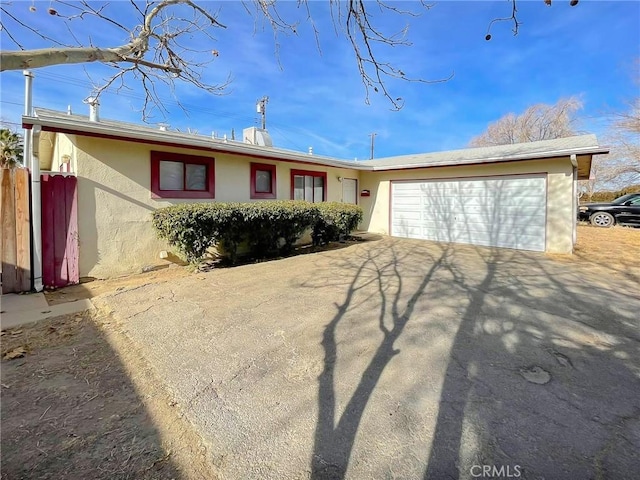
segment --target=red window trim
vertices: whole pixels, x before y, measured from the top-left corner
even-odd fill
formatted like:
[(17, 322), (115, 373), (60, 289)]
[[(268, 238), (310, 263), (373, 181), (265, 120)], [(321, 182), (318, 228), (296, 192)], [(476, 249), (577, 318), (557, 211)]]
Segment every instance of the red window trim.
[[(277, 198), (276, 183), (276, 165), (257, 163), (252, 162), (250, 165), (251, 169), (250, 184), (250, 199), (273, 199)], [(257, 171), (269, 171), (271, 174), (271, 192), (256, 192), (256, 175)]]
[[(151, 151), (151, 198), (164, 198), (168, 199), (181, 198), (197, 199), (204, 198), (212, 199), (215, 198), (215, 158), (157, 151)], [(160, 190), (160, 161), (171, 161), (180, 162), (186, 164), (194, 164), (207, 166), (207, 188), (203, 191), (187, 190)]]
[(323, 178), (323, 201), (326, 202), (327, 200), (327, 173), (320, 171), (296, 170), (292, 169), (290, 176), (291, 199), (294, 199), (294, 179), (296, 175), (306, 175)]

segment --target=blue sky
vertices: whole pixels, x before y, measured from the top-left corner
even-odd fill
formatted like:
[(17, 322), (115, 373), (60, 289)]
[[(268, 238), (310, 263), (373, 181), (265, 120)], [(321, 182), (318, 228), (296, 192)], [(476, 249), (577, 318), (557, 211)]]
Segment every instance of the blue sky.
[[(305, 152), (311, 145), (315, 153), (346, 159), (368, 159), (371, 133), (376, 132), (375, 157), (462, 148), (493, 121), (510, 112), (519, 113), (534, 103), (554, 103), (560, 98), (575, 95), (584, 101), (580, 130), (602, 134), (606, 112), (624, 108), (625, 101), (640, 93), (632, 75), (634, 62), (640, 57), (640, 1), (581, 1), (577, 7), (570, 7), (568, 0), (554, 0), (551, 8), (540, 0), (519, 2), (520, 33), (514, 37), (509, 22), (493, 24), (491, 42), (484, 39), (491, 19), (510, 15), (510, 1), (440, 1), (419, 17), (399, 19), (388, 13), (383, 14), (368, 1), (374, 24), (391, 33), (408, 24), (408, 38), (413, 46), (380, 51), (380, 59), (390, 59), (411, 77), (435, 80), (454, 75), (448, 82), (430, 84), (389, 81), (390, 92), (406, 101), (403, 110), (393, 111), (387, 99), (372, 92), (369, 105), (348, 43), (334, 33), (326, 2), (312, 1), (310, 5), (320, 36), (320, 54), (304, 11), (297, 10), (295, 2), (282, 2), (283, 15), (302, 20), (296, 36), (281, 36), (277, 59), (271, 27), (255, 23), (239, 1), (198, 2), (211, 11), (219, 11), (219, 19), (229, 28), (213, 32), (217, 40), (203, 46), (220, 53), (204, 74), (208, 82), (223, 82), (229, 74), (234, 80), (223, 96), (213, 96), (187, 85), (178, 85), (174, 93), (186, 107), (186, 113), (169, 101), (166, 119), (159, 113), (150, 123), (167, 122), (173, 128), (197, 130), (201, 134), (240, 132), (243, 128), (260, 124), (254, 104), (262, 95), (268, 95), (267, 126), (276, 146)], [(82, 100), (92, 92), (88, 74), (97, 81), (109, 70), (104, 65), (93, 64), (82, 66), (57, 66), (34, 70), (34, 105), (65, 111), (69, 104), (75, 113), (88, 113)], [(104, 94), (101, 100), (101, 117), (140, 123), (142, 100), (139, 85), (131, 78), (126, 92)], [(22, 72), (1, 73), (1, 116), (4, 122), (18, 122), (22, 111), (24, 83)], [(7, 7), (16, 16), (55, 37), (69, 35), (59, 21), (45, 13), (51, 2), (35, 2), (36, 13), (29, 12), (30, 1), (15, 1)], [(107, 47), (124, 43), (123, 33), (90, 20), (74, 22), (76, 36), (90, 39), (96, 45)], [(129, 3), (116, 1), (109, 6), (115, 17), (125, 23), (131, 17)], [(15, 30), (28, 48), (47, 47), (46, 43)], [(417, 2), (392, 2), (395, 7), (417, 9)], [(2, 49), (15, 49), (2, 31)], [(168, 90), (160, 96), (171, 99)]]

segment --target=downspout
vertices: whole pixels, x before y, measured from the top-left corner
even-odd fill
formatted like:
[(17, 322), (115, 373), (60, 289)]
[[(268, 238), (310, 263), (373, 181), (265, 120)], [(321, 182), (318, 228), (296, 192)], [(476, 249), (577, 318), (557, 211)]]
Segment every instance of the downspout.
[(571, 154), (570, 158), (573, 169), (573, 180), (572, 184), (573, 200), (572, 204), (573, 206), (572, 210), (573, 220), (572, 243), (572, 251), (575, 246), (577, 241), (577, 223), (578, 201), (577, 191), (578, 171), (578, 167), (577, 158), (576, 154)]
[[(33, 289), (37, 292), (43, 291), (42, 267), (41, 206), (41, 194), (40, 167), (38, 158), (33, 155), (33, 143), (35, 126), (30, 129), (25, 129), (24, 136), (24, 156), (26, 160), (27, 167), (30, 168), (31, 178), (31, 205), (32, 261), (32, 273)], [(25, 77), (25, 109), (24, 114), (27, 116), (32, 116), (32, 91), (33, 73), (24, 69), (23, 74)]]

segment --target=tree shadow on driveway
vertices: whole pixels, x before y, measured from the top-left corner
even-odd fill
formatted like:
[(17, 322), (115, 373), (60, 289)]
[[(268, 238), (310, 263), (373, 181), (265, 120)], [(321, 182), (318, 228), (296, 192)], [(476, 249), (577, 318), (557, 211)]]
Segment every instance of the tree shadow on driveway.
[[(398, 266), (403, 259), (396, 251), (395, 247), (391, 245), (385, 257), (376, 257), (376, 252), (371, 249), (367, 249), (348, 288), (345, 300), (340, 305), (336, 304), (337, 312), (329, 324), (325, 327), (322, 343), (325, 352), (324, 369), (319, 378), (318, 401), (318, 410), (319, 414), (315, 436), (311, 478), (344, 478), (352, 449), (361, 419), (370, 398), (387, 364), (400, 352), (394, 345), (412, 316), (418, 299), (428, 286), (434, 274), (443, 264), (447, 256), (447, 248), (443, 249), (437, 257), (429, 258), (431, 265), (407, 301), (403, 305), (404, 285)], [(334, 389), (336, 360), (338, 356), (338, 348), (336, 336), (336, 328), (346, 312), (352, 306), (355, 292), (367, 286), (374, 286), (379, 296), (380, 306), (378, 320), (378, 326), (382, 338), (343, 412), (336, 424), (336, 402)], [(390, 318), (386, 317), (390, 307)]]
[(464, 268), (452, 266), (457, 286), (469, 299), (449, 355), (449, 364), (444, 379), (437, 418), (424, 479), (473, 478), (487, 465), (495, 477), (518, 473), (527, 478), (633, 478), (638, 463), (640, 398), (638, 350), (640, 339), (637, 313), (640, 303), (630, 290), (632, 286), (623, 279), (584, 275), (579, 266), (571, 268), (553, 262), (540, 255), (503, 251), (489, 252), (477, 249), (487, 267), (487, 276), (478, 284)]
[[(523, 478), (608, 478), (632, 478), (639, 445), (639, 346), (637, 314), (640, 302), (625, 289), (632, 287), (625, 278), (616, 278), (606, 285), (607, 277), (556, 262), (540, 254), (399, 240), (389, 240), (353, 249), (352, 255), (339, 257), (334, 267), (304, 284), (310, 288), (335, 288), (346, 293), (323, 333), (324, 367), (318, 379), (318, 412), (311, 463), (311, 478), (358, 478), (362, 475), (403, 478), (473, 478), (483, 465), (495, 466), (501, 474), (521, 472)], [(372, 399), (385, 395), (386, 405), (396, 404), (407, 413), (389, 420)], [(339, 374), (344, 362), (362, 366), (351, 390), (343, 385), (352, 379)], [(388, 431), (377, 430), (380, 437), (372, 438), (370, 423), (382, 423)], [(373, 349), (357, 346), (359, 333)]]

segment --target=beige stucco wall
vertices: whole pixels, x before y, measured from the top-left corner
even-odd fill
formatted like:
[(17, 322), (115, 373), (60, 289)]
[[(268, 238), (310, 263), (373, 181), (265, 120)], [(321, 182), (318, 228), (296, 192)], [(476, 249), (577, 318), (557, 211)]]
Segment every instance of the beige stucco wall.
[(569, 158), (462, 167), (450, 167), (381, 172), (369, 172), (276, 161), (258, 160), (234, 155), (216, 154), (182, 148), (160, 148), (145, 144), (58, 134), (56, 138), (54, 160), (64, 154), (72, 155), (72, 167), (78, 175), (78, 213), (80, 252), (80, 275), (105, 278), (138, 271), (143, 267), (166, 263), (158, 257), (161, 250), (169, 250), (168, 246), (157, 238), (150, 224), (150, 214), (155, 209), (177, 203), (212, 200), (152, 200), (150, 192), (150, 151), (158, 150), (211, 157), (215, 159), (215, 201), (250, 201), (250, 162), (276, 164), (277, 199), (290, 199), (290, 173), (292, 169), (319, 171), (327, 171), (327, 195), (329, 201), (342, 201), (342, 186), (338, 177), (358, 179), (358, 191), (369, 189), (371, 197), (357, 197), (365, 213), (362, 228), (372, 232), (388, 234), (390, 180), (450, 178), (536, 173), (544, 173), (547, 177), (547, 252), (571, 253), (573, 247), (572, 230), (574, 222), (572, 211), (572, 168)]
[(563, 158), (460, 167), (449, 167), (379, 172), (360, 172), (360, 189), (370, 189), (371, 197), (359, 199), (365, 213), (363, 225), (368, 231), (385, 234), (389, 234), (390, 206), (390, 180), (454, 178), (480, 176), (490, 176), (535, 173), (547, 174), (547, 192), (546, 251), (552, 253), (571, 253), (573, 248), (573, 226), (575, 221), (572, 210), (573, 195), (572, 182), (572, 167), (569, 157)]
[(208, 200), (157, 200), (150, 197), (150, 151), (157, 150), (211, 157), (215, 159), (215, 201), (250, 201), (250, 162), (276, 164), (277, 199), (290, 199), (290, 169), (300, 169), (327, 172), (327, 196), (329, 201), (342, 201), (342, 189), (338, 177), (359, 178), (356, 170), (323, 167), (285, 162), (271, 162), (236, 156), (203, 152), (180, 148), (161, 148), (144, 144), (78, 136), (72, 139), (68, 137), (61, 141), (75, 144), (73, 157), (78, 178), (78, 213), (80, 252), (80, 275), (104, 278), (139, 271), (142, 267), (165, 263), (159, 256), (159, 251), (169, 249), (165, 243), (157, 239), (151, 225), (151, 212), (157, 208), (181, 202), (212, 201)]
[(55, 132), (42, 131), (35, 135), (34, 136), (33, 154), (39, 159), (39, 166), (41, 171), (51, 171), (54, 152), (57, 145)]
[(39, 133), (38, 144), (38, 148), (33, 152), (38, 156), (41, 172), (61, 172), (62, 157), (66, 155), (70, 156), (70, 166), (69, 173), (76, 172), (76, 161), (75, 154), (76, 150), (75, 143), (75, 135), (66, 135), (47, 131)]

